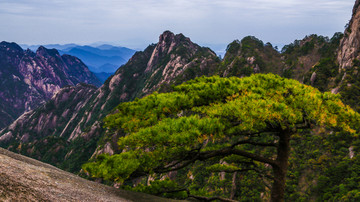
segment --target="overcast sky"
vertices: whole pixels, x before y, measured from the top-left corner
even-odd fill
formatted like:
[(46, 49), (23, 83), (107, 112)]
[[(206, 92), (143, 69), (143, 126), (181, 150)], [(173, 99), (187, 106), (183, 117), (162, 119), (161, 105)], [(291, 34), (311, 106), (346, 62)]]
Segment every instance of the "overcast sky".
[(245, 36), (252, 35), (257, 37), (265, 42), (270, 42), (275, 45), (287, 44), (297, 39), (301, 39), (306, 35), (314, 33), (331, 37), (335, 32), (343, 32), (345, 24), (349, 21), (355, 0), (0, 0), (0, 41), (11, 41), (21, 44), (45, 44), (56, 43), (63, 44), (67, 43), (90, 44), (96, 42), (110, 42), (133, 48), (142, 49), (149, 44), (157, 42), (160, 34), (165, 30), (169, 30), (175, 33), (182, 33), (190, 38), (195, 42), (202, 45), (208, 45), (218, 49), (226, 45), (235, 39), (241, 39)]

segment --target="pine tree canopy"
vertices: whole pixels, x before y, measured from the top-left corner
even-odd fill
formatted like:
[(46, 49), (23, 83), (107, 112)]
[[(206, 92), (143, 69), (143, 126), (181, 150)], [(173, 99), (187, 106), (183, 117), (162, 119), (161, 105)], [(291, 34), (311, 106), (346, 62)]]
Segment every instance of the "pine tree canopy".
[(220, 171), (232, 171), (248, 169), (255, 169), (248, 166), (250, 161), (257, 165), (261, 164), (260, 168), (273, 168), (268, 174), (273, 175), (273, 189), (280, 189), (279, 193), (272, 194), (272, 200), (277, 200), (283, 196), (285, 182), (279, 178), (285, 178), (289, 153), (289, 140), (293, 134), (297, 134), (301, 131), (316, 127), (320, 127), (334, 131), (343, 131), (350, 135), (357, 136), (360, 124), (360, 116), (349, 107), (343, 104), (338, 95), (327, 92), (323, 93), (312, 87), (302, 84), (297, 81), (270, 74), (257, 74), (244, 78), (200, 77), (175, 87), (173, 92), (160, 94), (154, 93), (141, 99), (121, 104), (116, 108), (116, 113), (105, 118), (105, 126), (109, 133), (123, 133), (118, 142), (121, 153), (113, 155), (101, 155), (94, 161), (83, 166), (84, 170), (94, 177), (98, 177), (113, 181), (122, 182), (127, 179), (155, 173), (163, 173), (184, 168), (191, 165), (197, 161), (205, 161), (221, 157), (227, 164), (214, 163), (208, 169)]

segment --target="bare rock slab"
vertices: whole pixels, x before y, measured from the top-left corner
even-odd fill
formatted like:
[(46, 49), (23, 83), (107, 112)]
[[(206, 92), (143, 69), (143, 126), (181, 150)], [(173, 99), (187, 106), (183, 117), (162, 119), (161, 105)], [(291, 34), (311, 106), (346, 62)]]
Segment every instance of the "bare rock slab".
[(173, 201), (171, 200), (145, 194), (122, 190), (87, 180), (70, 173), (61, 170), (55, 167), (21, 155), (13, 153), (7, 150), (0, 148), (0, 201), (84, 201), (101, 201), (105, 202), (120, 201)]

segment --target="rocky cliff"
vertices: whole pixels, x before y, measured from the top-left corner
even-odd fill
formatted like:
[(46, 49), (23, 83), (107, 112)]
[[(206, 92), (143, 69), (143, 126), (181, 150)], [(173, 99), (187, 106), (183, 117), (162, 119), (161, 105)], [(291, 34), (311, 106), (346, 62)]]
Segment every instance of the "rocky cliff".
[[(102, 127), (102, 119), (114, 109), (119, 103), (132, 100), (146, 95), (157, 90), (162, 92), (171, 90), (171, 86), (202, 75), (240, 76), (246, 76), (253, 73), (276, 73), (282, 76), (296, 79), (302, 82), (316, 87), (323, 91), (331, 90), (340, 93), (346, 103), (351, 105), (359, 111), (360, 90), (360, 74), (358, 70), (360, 66), (358, 50), (360, 42), (359, 25), (360, 18), (359, 1), (357, 0), (354, 7), (353, 17), (345, 34), (337, 33), (331, 38), (312, 35), (285, 46), (280, 53), (269, 43), (265, 44), (254, 37), (246, 37), (240, 41), (234, 41), (228, 46), (226, 55), (222, 61), (209, 49), (197, 45), (181, 34), (176, 35), (168, 31), (164, 32), (159, 38), (158, 43), (150, 45), (143, 51), (137, 53), (98, 89), (87, 85), (79, 85), (65, 88), (55, 95), (46, 105), (25, 114), (8, 127), (0, 131), (0, 144), (4, 147), (41, 160), (74, 172), (79, 171), (81, 164), (87, 161), (91, 156), (104, 152), (112, 154), (116, 151), (117, 134), (111, 134), (103, 135), (105, 131)], [(14, 47), (7, 50), (14, 56), (12, 61), (5, 64), (11, 65), (20, 63), (23, 57), (19, 48)], [(12, 68), (8, 68), (6, 74), (15, 75), (3, 82), (10, 86), (23, 77)], [(39, 54), (49, 58), (59, 58), (56, 52), (39, 50), (37, 53), (25, 52), (31, 58), (35, 58)], [(15, 87), (15, 91), (20, 91), (24, 88)], [(302, 184), (310, 185), (310, 181)], [(23, 81), (23, 86), (29, 85)], [(61, 60), (66, 62), (62, 55)], [(52, 89), (50, 83), (48, 89)]]
[(353, 107), (355, 110), (360, 111), (360, 107), (359, 103), (360, 97), (360, 75), (359, 71), (360, 65), (360, 10), (360, 1), (356, 0), (353, 10), (351, 19), (344, 33), (344, 37), (341, 41), (338, 51), (337, 58), (338, 67), (337, 86), (332, 89), (332, 92), (341, 94), (343, 101)]
[[(183, 35), (165, 31), (159, 38), (158, 43), (150, 45), (144, 51), (138, 52), (97, 90), (87, 85), (79, 85), (75, 87), (68, 87), (61, 90), (45, 105), (22, 116), (8, 127), (0, 131), (0, 146), (52, 164), (73, 172), (79, 171), (81, 164), (87, 161), (98, 147), (96, 154), (103, 152), (113, 153), (117, 146), (116, 142), (118, 134), (103, 135), (105, 131), (102, 126), (102, 119), (112, 111), (119, 103), (133, 100), (156, 91), (165, 92), (171, 90), (171, 85), (176, 85), (188, 80), (204, 75), (208, 76), (217, 74), (224, 76), (245, 76), (255, 73), (266, 73), (271, 72), (303, 81), (306, 75), (311, 75), (309, 71), (315, 71), (313, 67), (325, 54), (321, 50), (330, 46), (332, 40), (314, 35), (288, 45), (281, 54), (269, 43), (265, 44), (260, 40), (253, 37), (246, 37), (240, 41), (235, 41), (228, 46), (226, 55), (222, 61), (210, 49), (199, 46)], [(37, 54), (57, 56), (57, 52), (40, 53), (44, 50), (39, 50)]]
[(342, 40), (340, 45), (339, 50), (337, 57), (337, 60), (341, 69), (351, 68), (354, 65), (353, 60), (355, 59), (359, 59), (360, 41), (360, 8), (359, 10), (360, 1), (356, 0), (355, 4), (353, 8), (352, 18), (351, 19), (347, 25), (347, 27), (345, 31), (345, 36)]
[[(88, 87), (78, 86), (61, 90), (45, 105), (33, 111), (26, 113), (15, 122), (0, 132), (0, 145), (4, 147), (53, 164), (68, 170), (78, 171), (82, 163), (87, 161), (96, 148), (98, 139), (103, 132), (102, 126), (102, 119), (116, 106), (121, 102), (133, 100), (137, 97), (141, 97), (159, 89), (163, 91), (170, 89), (172, 84), (176, 84), (199, 76), (212, 74), (216, 68), (219, 60), (215, 53), (208, 48), (200, 47), (181, 34), (176, 35), (166, 30), (159, 38), (159, 42), (150, 46), (143, 51), (137, 53), (111, 77), (96, 91)], [(79, 93), (78, 100), (72, 97)], [(81, 95), (80, 91), (88, 94)]]
[(117, 201), (175, 201), (176, 200), (165, 199), (141, 193), (137, 193), (118, 189), (86, 180), (70, 173), (65, 172), (57, 168), (41, 162), (16, 154), (0, 148), (0, 201), (70, 201), (102, 201), (104, 202)]
[[(280, 54), (270, 43), (265, 44), (260, 40), (254, 37), (246, 37), (240, 41), (234, 41), (228, 46), (226, 55), (222, 61), (210, 49), (199, 46), (183, 35), (165, 31), (159, 38), (158, 43), (150, 45), (144, 51), (138, 52), (97, 90), (91, 87), (79, 86), (71, 88), (66, 88), (61, 91), (48, 103), (40, 108), (25, 114), (12, 124), (0, 132), (0, 145), (4, 147), (52, 164), (67, 170), (77, 172), (82, 164), (88, 160), (97, 148), (96, 154), (103, 152), (113, 153), (117, 146), (116, 142), (118, 133), (103, 137), (104, 131), (101, 120), (112, 111), (119, 103), (129, 101), (156, 91), (165, 92), (171, 90), (171, 85), (176, 85), (199, 76), (208, 76), (217, 74), (223, 76), (245, 76), (255, 73), (275, 73), (285, 77), (294, 78), (306, 83), (321, 86), (322, 76), (321, 69), (317, 65), (321, 59), (334, 55), (340, 39), (342, 35), (337, 34), (331, 39), (324, 37), (312, 35), (286, 46)], [(48, 55), (57, 56), (56, 52), (48, 51)], [(74, 99), (75, 94), (81, 95)], [(318, 79), (311, 75), (316, 74)]]
[[(75, 86), (67, 86), (61, 89), (54, 95), (50, 101), (38, 108), (25, 113), (21, 116), (13, 123), (6, 128), (10, 130), (5, 136), (1, 136), (1, 143), (16, 142), (25, 142), (38, 141), (47, 136), (46, 133), (59, 133), (60, 137), (64, 136), (60, 132), (57, 126), (60, 124), (64, 124), (66, 120), (72, 119), (74, 115), (78, 113), (79, 111), (90, 97), (97, 89), (94, 85), (80, 83)], [(33, 136), (29, 134), (40, 134), (37, 136)], [(15, 129), (18, 133), (12, 133)]]
[(101, 84), (98, 80), (78, 58), (67, 55), (60, 55), (56, 49), (47, 49), (41, 46), (35, 53), (29, 50), (24, 51), (21, 47), (14, 43), (0, 42), (0, 77), (1, 81), (0, 86), (0, 128), (4, 127), (13, 121), (23, 113), (39, 106), (54, 95), (61, 88), (67, 85), (76, 85), (77, 83), (84, 82), (100, 86)]

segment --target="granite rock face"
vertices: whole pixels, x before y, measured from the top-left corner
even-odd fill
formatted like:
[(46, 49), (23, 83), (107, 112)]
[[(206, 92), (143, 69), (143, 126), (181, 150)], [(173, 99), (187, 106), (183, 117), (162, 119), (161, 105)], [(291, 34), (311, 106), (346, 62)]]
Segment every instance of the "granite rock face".
[[(90, 157), (102, 153), (112, 153), (117, 152), (117, 144), (118, 134), (114, 134), (110, 137), (103, 138), (104, 131), (102, 119), (107, 115), (120, 103), (130, 101), (147, 95), (155, 91), (164, 92), (170, 91), (173, 85), (177, 85), (200, 76), (220, 75), (225, 76), (245, 76), (252, 73), (275, 73), (281, 75), (288, 66), (283, 60), (296, 61), (302, 61), (298, 58), (316, 54), (319, 48), (315, 45), (314, 51), (301, 55), (281, 54), (273, 48), (271, 44), (265, 44), (260, 40), (253, 37), (246, 37), (241, 41), (235, 41), (228, 46), (226, 55), (223, 60), (219, 59), (214, 52), (207, 48), (199, 46), (183, 35), (165, 31), (159, 38), (158, 42), (149, 46), (143, 51), (136, 52), (128, 62), (120, 68), (98, 89), (82, 86), (78, 86), (62, 90), (45, 105), (22, 116), (12, 124), (0, 131), (0, 146), (57, 166), (70, 171), (76, 172), (80, 170), (81, 164), (86, 162)], [(40, 49), (35, 55), (41, 55), (54, 58), (58, 58), (57, 52)], [(297, 64), (293, 71), (297, 68), (311, 66), (320, 59), (315, 57), (314, 61), (302, 64)], [(309, 37), (300, 42), (298, 49), (302, 48), (307, 41), (316, 41), (317, 37)], [(304, 72), (294, 74), (300, 77)], [(75, 94), (81, 95), (74, 99)], [(104, 139), (99, 144), (100, 137)], [(61, 61), (67, 62), (66, 58)]]
[(360, 57), (359, 53), (360, 47), (360, 30), (359, 32), (360, 26), (360, 8), (359, 10), (360, 1), (356, 0), (355, 4), (353, 8), (353, 12), (352, 17), (345, 31), (345, 35), (343, 39), (341, 41), (337, 58), (338, 64), (339, 62), (340, 69), (344, 69), (352, 67), (354, 58), (355, 59), (359, 59)]
[[(79, 83), (75, 86), (67, 86), (61, 89), (57, 92), (54, 95), (48, 102), (35, 110), (31, 110), (23, 114), (19, 118), (6, 128), (8, 131), (6, 135), (0, 137), (0, 145), (6, 144), (9, 142), (17, 142), (21, 143), (37, 141), (42, 141), (40, 140), (48, 135), (45, 134), (54, 132), (59, 134), (60, 137), (64, 136), (61, 129), (59, 132), (59, 125), (66, 123), (64, 120), (70, 120), (74, 118), (89, 98), (95, 92), (97, 88), (92, 85), (83, 83)], [(30, 134), (39, 134), (35, 136)]]
[[(215, 53), (208, 48), (201, 47), (180, 33), (176, 35), (166, 30), (159, 38), (159, 43), (148, 46), (144, 51), (135, 53), (128, 63), (124, 65), (97, 90), (90, 87), (78, 86), (61, 90), (49, 101), (41, 107), (25, 114), (9, 126), (0, 131), (0, 145), (4, 147), (69, 170), (74, 171), (81, 168), (72, 166), (75, 160), (78, 166), (87, 161), (95, 151), (97, 147), (97, 142), (103, 133), (102, 120), (108, 114), (119, 104), (151, 93), (157, 90), (166, 91), (170, 89), (172, 84), (178, 84), (202, 75), (209, 75), (213, 73), (219, 61)], [(60, 60), (59, 55), (54, 51), (47, 51), (42, 47), (36, 54), (42, 58), (51, 58), (40, 60), (44, 63)], [(107, 148), (110, 152), (116, 144), (116, 137)], [(61, 63), (68, 63), (67, 56), (61, 56)], [(72, 96), (81, 94), (84, 93), (76, 99)], [(69, 76), (67, 81), (75, 83)], [(57, 157), (52, 159), (50, 153)], [(77, 60), (71, 60), (74, 64)]]
[[(313, 35), (289, 45), (286, 51), (280, 53), (269, 43), (265, 44), (260, 40), (252, 36), (246, 37), (242, 40), (232, 42), (227, 48), (227, 52), (223, 60), (217, 57), (215, 53), (208, 48), (202, 47), (194, 43), (188, 38), (181, 34), (175, 34), (166, 30), (159, 38), (158, 42), (149, 46), (143, 51), (136, 52), (128, 62), (116, 71), (114, 75), (107, 79), (103, 85), (97, 89), (78, 87), (72, 89), (72, 94), (78, 94), (82, 91), (87, 93), (75, 100), (63, 98), (63, 91), (55, 96), (44, 106), (25, 114), (12, 124), (0, 131), (0, 146), (52, 164), (73, 172), (79, 172), (81, 164), (85, 163), (91, 156), (95, 156), (101, 153), (117, 153), (117, 141), (119, 134), (111, 134), (111, 137), (104, 137), (105, 131), (102, 120), (120, 103), (130, 101), (147, 95), (155, 91), (162, 92), (170, 91), (173, 85), (177, 85), (200, 76), (210, 76), (214, 75), (229, 76), (246, 76), (253, 73), (273, 73), (289, 77), (303, 81), (304, 75), (309, 74), (309, 81), (313, 72), (308, 73), (321, 58), (320, 50), (330, 45), (329, 39), (325, 40), (324, 37)], [(41, 55), (58, 59), (58, 54), (53, 51), (45, 51), (40, 48), (35, 55)], [(67, 62), (62, 55), (62, 61)], [(313, 81), (318, 77), (313, 77)]]
[(84, 179), (70, 173), (68, 173), (50, 165), (37, 161), (33, 159), (16, 154), (0, 148), (0, 201), (65, 201), (101, 201), (105, 202), (120, 201), (151, 201), (155, 202), (160, 201), (176, 201), (174, 200), (166, 199), (141, 193), (137, 193), (118, 189), (90, 181)]
[(78, 58), (68, 55), (60, 55), (58, 51), (54, 49), (47, 49), (43, 47), (39, 47), (36, 53), (29, 50), (24, 50), (15, 43), (1, 42), (0, 47), (0, 129), (9, 124), (23, 113), (39, 106), (52, 97), (61, 88), (68, 85), (75, 85), (81, 82), (92, 84), (98, 86), (102, 85), (99, 81)]

